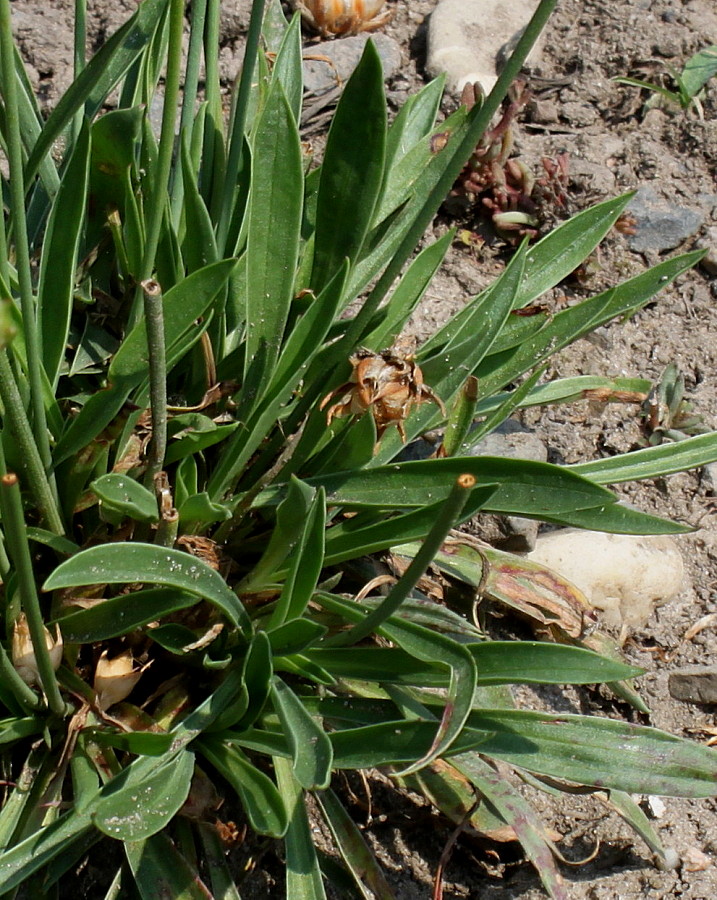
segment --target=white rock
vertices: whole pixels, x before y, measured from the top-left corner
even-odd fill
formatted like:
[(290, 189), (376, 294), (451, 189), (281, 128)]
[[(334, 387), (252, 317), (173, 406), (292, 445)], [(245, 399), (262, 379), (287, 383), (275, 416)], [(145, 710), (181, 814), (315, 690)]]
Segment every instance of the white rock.
[(539, 536), (535, 548), (527, 557), (554, 570), (581, 589), (594, 607), (602, 612), (604, 622), (618, 626), (640, 627), (645, 624), (656, 607), (672, 600), (684, 587), (684, 567), (682, 558), (675, 539), (667, 535), (643, 536), (611, 534), (573, 529), (564, 529)]
[[(428, 27), (427, 71), (434, 77), (444, 72), (447, 76), (447, 89), (458, 94), (467, 83), (480, 82), (485, 92), (489, 93), (497, 80), (496, 60), (503, 46), (515, 40), (526, 26), (538, 5), (539, 0), (447, 0), (441, 0), (431, 15)], [(539, 53), (537, 44), (532, 50), (529, 58), (533, 61)]]

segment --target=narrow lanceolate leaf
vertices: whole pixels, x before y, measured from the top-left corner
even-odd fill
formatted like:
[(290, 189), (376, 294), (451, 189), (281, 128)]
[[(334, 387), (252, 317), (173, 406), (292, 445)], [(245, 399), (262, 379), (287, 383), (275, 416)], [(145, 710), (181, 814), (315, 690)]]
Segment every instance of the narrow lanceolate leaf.
[[(537, 517), (613, 503), (617, 500), (609, 491), (560, 467), (545, 463), (489, 457), (469, 458), (452, 458), (390, 464), (363, 471), (348, 471), (307, 479), (307, 483), (315, 487), (324, 486), (329, 504), (357, 508), (366, 507), (385, 508), (420, 508), (426, 504), (445, 500), (459, 476), (464, 473), (475, 476), (479, 486), (498, 484), (497, 489), (484, 508), (490, 511)], [(255, 506), (275, 505), (281, 495), (282, 487), (273, 487), (259, 494)]]
[(174, 900), (213, 900), (212, 894), (200, 878), (186, 856), (179, 851), (167, 834), (156, 834), (146, 840), (125, 841), (125, 851), (134, 882), (142, 900), (153, 900), (170, 897)]
[(45, 125), (26, 166), (24, 183), (29, 184), (40, 163), (50, 151), (55, 141), (70, 122), (77, 111), (85, 104), (85, 113), (91, 120), (100, 108), (105, 99), (152, 38), (168, 4), (168, 0), (145, 0), (130, 19), (106, 42), (61, 98)]
[(49, 382), (55, 387), (66, 347), (72, 309), (79, 242), (84, 219), (90, 156), (90, 126), (84, 122), (53, 205), (44, 239), (41, 260), (37, 310), (42, 352), (42, 360)]
[(570, 511), (555, 517), (546, 516), (544, 520), (563, 525), (614, 533), (642, 535), (651, 534), (678, 534), (687, 533), (694, 530), (692, 526), (648, 514), (618, 503), (593, 509)]
[(702, 466), (717, 460), (717, 432), (691, 437), (676, 443), (669, 443), (607, 458), (568, 466), (571, 470), (583, 475), (600, 484), (611, 484), (661, 476)]
[(524, 850), (536, 869), (544, 885), (554, 900), (568, 900), (566, 885), (557, 867), (552, 846), (537, 815), (510, 783), (475, 753), (457, 755), (450, 761), (454, 767), (472, 782), (478, 792), (500, 815), (513, 829)]
[(284, 896), (293, 900), (325, 900), (325, 894), (316, 850), (314, 845), (302, 788), (294, 774), (289, 760), (279, 757), (274, 757), (273, 761), (280, 793), (289, 818), (288, 828), (285, 837), (286, 865), (286, 888)]
[[(171, 355), (173, 348), (192, 327), (196, 320), (204, 316), (232, 273), (237, 260), (229, 259), (211, 264), (193, 273), (168, 291), (163, 297), (163, 317), (167, 355)], [(149, 352), (145, 324), (143, 320), (128, 334), (112, 361), (109, 371), (109, 382), (116, 380), (139, 382), (146, 376), (149, 365)]]
[(468, 649), (475, 661), (478, 672), (478, 684), (525, 683), (580, 684), (602, 683), (642, 675), (642, 670), (602, 656), (590, 650), (572, 646), (532, 641), (486, 641), (468, 645)]
[[(130, 393), (146, 378), (150, 366), (145, 324), (142, 320), (127, 336), (110, 364), (108, 388), (93, 395), (59, 440), (54, 453), (55, 466), (76, 454), (85, 447), (113, 421)], [(236, 260), (228, 259), (205, 267), (193, 273), (167, 292), (163, 298), (165, 339), (168, 359), (176, 357), (178, 346), (189, 346), (187, 335), (198, 335), (203, 326), (199, 324), (226, 283), (236, 264)]]
[[(690, 268), (701, 258), (702, 252), (697, 251), (668, 260), (625, 282), (577, 305), (561, 311), (523, 340), (516, 342), (509, 341), (506, 349), (488, 355), (474, 373), (479, 379), (481, 396), (488, 396), (553, 355), (559, 350), (617, 316), (629, 314), (640, 308), (676, 277)], [(527, 318), (527, 328), (533, 328)], [(520, 329), (524, 327), (520, 322), (516, 327)]]
[(274, 782), (260, 770), (256, 768), (241, 750), (227, 741), (206, 737), (199, 740), (198, 749), (231, 786), (236, 792), (243, 806), (252, 828), (257, 832), (279, 838), (284, 835), (288, 826), (288, 816), (280, 795)]
[(218, 607), (234, 625), (239, 626), (247, 638), (251, 633), (251, 624), (244, 607), (219, 574), (200, 559), (174, 549), (139, 543), (114, 543), (92, 547), (82, 551), (57, 567), (44, 584), (44, 590), (49, 590), (101, 583), (120, 584), (141, 582), (172, 587), (203, 597)]
[(256, 398), (271, 379), (279, 353), (292, 297), (298, 255), (303, 203), (303, 164), (297, 124), (281, 84), (274, 79), (257, 127), (252, 156), (251, 188), (247, 242), (247, 330), (244, 378), (245, 396)]
[(58, 620), (65, 643), (90, 643), (106, 640), (132, 632), (144, 625), (196, 604), (199, 600), (197, 594), (170, 588), (153, 588), (134, 592), (105, 600), (93, 606), (69, 614)]
[(324, 492), (320, 487), (314, 497), (306, 519), (302, 533), (294, 554), (284, 587), (270, 620), (269, 627), (276, 627), (290, 620), (302, 616), (316, 587), (324, 562), (324, 553), (326, 522), (326, 505)]
[(712, 797), (717, 792), (717, 751), (673, 736), (659, 730), (591, 716), (494, 709), (471, 713), (467, 730), (479, 729), (487, 735), (480, 748), (481, 754), (499, 759), (530, 771), (598, 788), (623, 790), (629, 793), (692, 797)]
[(320, 724), (310, 716), (298, 697), (281, 679), (275, 677), (272, 690), (273, 703), (291, 747), (293, 760), (293, 773), (298, 782), (306, 789), (325, 788), (330, 780), (332, 761), (332, 753), (330, 741)]
[[(466, 378), (481, 362), (500, 333), (515, 303), (515, 299), (523, 278), (526, 250), (525, 244), (516, 253), (502, 274), (488, 290), (483, 293), (481, 301), (473, 304), (473, 314), (467, 318), (460, 329), (446, 336), (446, 341), (439, 350), (427, 357), (423, 348), (421, 354), (424, 381), (440, 396), (444, 403), (449, 404), (461, 390)], [(406, 424), (407, 439), (420, 435), (438, 415), (434, 406), (430, 404), (423, 404), (410, 418)], [(391, 459), (400, 448), (399, 438), (396, 432), (387, 433), (380, 450), (376, 455), (374, 464)]]
[(353, 265), (358, 257), (373, 216), (383, 179), (386, 136), (386, 108), (383, 87), (382, 65), (373, 44), (368, 41), (361, 60), (345, 87), (330, 129), (321, 172), (317, 204), (314, 261), (310, 287), (317, 293), (332, 279), (347, 257)]
[(380, 321), (369, 334), (361, 340), (362, 345), (377, 352), (393, 343), (409, 318), (413, 310), (420, 301), (449, 249), (455, 233), (450, 231), (422, 250), (411, 263), (385, 306), (376, 317)]
[(272, 69), (272, 80), (280, 83), (286, 96), (295, 121), (300, 122), (303, 86), (302, 52), (300, 19), (295, 17), (285, 30)]

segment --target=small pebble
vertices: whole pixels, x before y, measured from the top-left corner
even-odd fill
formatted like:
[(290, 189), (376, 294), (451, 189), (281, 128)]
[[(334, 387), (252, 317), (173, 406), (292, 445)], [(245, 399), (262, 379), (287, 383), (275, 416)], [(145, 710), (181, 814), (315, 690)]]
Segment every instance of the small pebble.
[(670, 694), (673, 698), (687, 702), (705, 704), (717, 704), (717, 666), (713, 665), (683, 667), (674, 669), (669, 673), (668, 687)]

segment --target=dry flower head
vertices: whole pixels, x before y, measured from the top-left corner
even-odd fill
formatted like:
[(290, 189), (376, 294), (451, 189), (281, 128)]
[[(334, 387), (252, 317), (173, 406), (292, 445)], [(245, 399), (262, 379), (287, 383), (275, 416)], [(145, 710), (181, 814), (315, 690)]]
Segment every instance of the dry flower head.
[(435, 403), (446, 414), (443, 402), (433, 390), (424, 383), (422, 371), (415, 361), (416, 340), (412, 337), (397, 341), (392, 347), (376, 353), (362, 348), (349, 358), (354, 369), (348, 381), (324, 397), (320, 405), (321, 410), (335, 397), (341, 398), (329, 407), (327, 414), (327, 425), (335, 418), (350, 415), (360, 415), (370, 409), (376, 425), (378, 440), (390, 425), (395, 424), (403, 441), (406, 441), (405, 423), (413, 407), (428, 401)]
[(354, 35), (361, 32), (377, 30), (390, 20), (391, 12), (383, 9), (386, 0), (295, 0), (294, 6), (301, 13), (303, 20), (323, 37), (339, 35)]

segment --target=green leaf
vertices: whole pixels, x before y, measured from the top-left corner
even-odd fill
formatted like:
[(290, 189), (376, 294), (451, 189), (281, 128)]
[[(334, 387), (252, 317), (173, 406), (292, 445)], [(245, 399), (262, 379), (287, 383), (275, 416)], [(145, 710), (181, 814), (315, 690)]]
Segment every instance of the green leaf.
[(276, 524), (262, 556), (254, 568), (241, 583), (241, 592), (249, 593), (275, 581), (277, 573), (297, 543), (301, 539), (303, 526), (309, 513), (315, 492), (304, 482), (292, 477), (287, 488), (286, 496), (278, 506), (276, 516)]
[[(488, 511), (527, 516), (559, 515), (572, 510), (587, 509), (616, 502), (613, 494), (585, 479), (576, 478), (570, 471), (547, 463), (489, 457), (454, 457), (449, 459), (439, 459), (391, 464), (364, 471), (348, 471), (307, 479), (308, 485), (325, 487), (328, 504), (353, 508), (420, 508), (426, 504), (445, 500), (458, 477), (463, 473), (473, 475), (481, 486), (497, 484), (497, 489), (484, 508)], [(259, 507), (276, 504), (283, 487), (272, 487), (261, 493), (254, 504)]]
[(25, 718), (7, 718), (0, 721), (0, 745), (9, 744), (26, 737), (40, 733), (43, 728), (42, 720), (31, 717)]
[(454, 237), (454, 232), (451, 230), (421, 251), (411, 263), (385, 306), (378, 315), (381, 320), (368, 335), (362, 339), (363, 346), (376, 351), (392, 345), (413, 311), (424, 295), (436, 272), (442, 263)]
[(159, 517), (156, 496), (137, 481), (127, 476), (114, 473), (110, 473), (100, 477), (91, 483), (90, 488), (99, 498), (103, 506), (124, 516), (128, 516), (136, 521), (145, 522), (157, 522)]
[(710, 78), (717, 74), (717, 45), (711, 45), (698, 52), (687, 61), (679, 79), (681, 88), (689, 98), (694, 98), (704, 86)]
[(270, 778), (254, 766), (245, 754), (237, 747), (230, 743), (215, 738), (203, 737), (198, 742), (198, 750), (231, 786), (237, 794), (243, 806), (251, 826), (256, 832), (278, 838), (283, 837), (288, 827), (288, 815), (277, 788)]
[(640, 835), (650, 849), (659, 856), (663, 863), (667, 862), (665, 849), (656, 830), (643, 810), (631, 796), (622, 791), (610, 790), (604, 800), (605, 804), (616, 811), (630, 827)]
[(273, 664), (272, 653), (269, 639), (265, 632), (257, 631), (252, 640), (244, 662), (242, 673), (243, 682), (248, 694), (248, 703), (247, 708), (239, 720), (225, 724), (225, 718), (221, 715), (213, 727), (222, 726), (240, 731), (250, 728), (255, 722), (263, 710), (270, 696), (273, 676)]
[[(461, 391), (467, 376), (478, 367), (502, 329), (513, 307), (523, 276), (526, 253), (525, 243), (514, 256), (502, 274), (482, 296), (482, 301), (473, 305), (473, 314), (464, 321), (461, 329), (452, 334), (440, 351), (427, 358), (423, 347), (421, 353), (421, 366), (425, 382), (448, 404)], [(408, 421), (406, 431), (409, 439), (421, 434), (438, 415), (434, 406), (430, 404), (423, 404)], [(374, 464), (394, 457), (399, 447), (398, 436), (391, 433), (384, 441), (380, 451), (376, 456)]]
[(168, 4), (168, 0), (144, 0), (130, 19), (102, 45), (100, 49), (61, 98), (48, 119), (25, 167), (25, 183), (29, 184), (38, 167), (79, 109), (85, 104), (85, 115), (91, 120), (101, 107), (105, 99), (151, 40)]
[(149, 770), (149, 774), (130, 766), (105, 786), (93, 812), (92, 821), (99, 830), (113, 838), (125, 841), (140, 841), (152, 836), (164, 828), (179, 810), (187, 799), (194, 769), (194, 754), (184, 749), (169, 756), (164, 763)]
[(285, 343), (274, 373), (273, 380), (250, 422), (235, 433), (227, 443), (224, 454), (215, 467), (209, 481), (209, 492), (216, 499), (222, 497), (269, 432), (275, 427), (282, 407), (305, 375), (310, 363), (318, 351), (335, 317), (348, 269), (346, 261), (342, 268), (316, 299), (294, 327)]
[(714, 797), (717, 778), (717, 751), (655, 729), (592, 716), (497, 709), (471, 713), (468, 723), (469, 730), (480, 729), (487, 735), (479, 753), (537, 773), (603, 789), (616, 789), (631, 793), (691, 797)]
[(306, 789), (321, 788), (327, 787), (330, 781), (332, 762), (332, 753), (330, 741), (323, 729), (308, 713), (298, 697), (280, 678), (274, 676), (271, 694), (275, 709), (281, 721), (283, 730), (291, 748), (293, 761), (292, 771), (299, 784)]
[(235, 626), (240, 627), (246, 638), (251, 634), (251, 623), (243, 606), (219, 574), (200, 559), (174, 549), (139, 543), (112, 543), (87, 548), (59, 565), (47, 579), (43, 589), (48, 590), (101, 583), (121, 584), (141, 582), (165, 585), (203, 597), (219, 608)]
[(196, 271), (207, 265), (215, 262), (219, 259), (219, 255), (212, 221), (198, 187), (196, 171), (190, 156), (190, 133), (185, 131), (181, 145), (182, 180), (184, 191), (184, 237), (181, 243), (183, 258), (187, 266), (188, 273)]
[[(417, 760), (425, 757), (434, 742), (436, 726), (435, 722), (395, 719), (377, 724), (344, 729), (331, 732), (330, 737), (334, 754), (333, 768), (350, 770), (400, 764), (412, 764)], [(476, 748), (481, 748), (486, 739), (486, 734), (464, 731), (458, 736), (451, 749), (451, 753), (457, 753)]]
[(568, 468), (601, 484), (609, 484), (658, 477), (702, 466), (717, 460), (717, 432), (691, 437), (676, 443), (669, 443), (607, 458), (572, 465)]
[(488, 396), (552, 356), (559, 350), (617, 316), (630, 314), (640, 308), (676, 277), (691, 268), (701, 256), (701, 250), (670, 259), (619, 285), (565, 310), (560, 311), (530, 337), (526, 337), (511, 349), (488, 355), (474, 373), (480, 379), (480, 396)]
[[(239, 427), (239, 422), (222, 425), (218, 425), (206, 417), (201, 417), (207, 420), (207, 427), (195, 430), (188, 428), (181, 432), (181, 437), (177, 437), (170, 443), (165, 458), (165, 466), (189, 456), (200, 452), (223, 441)], [(178, 415), (172, 421), (172, 427), (183, 417)]]
[(83, 736), (102, 746), (107, 746), (134, 754), (146, 756), (162, 756), (170, 750), (174, 736), (168, 733), (158, 733), (137, 731), (133, 732), (121, 732), (90, 728), (83, 730)]
[[(296, 123), (300, 121), (303, 90), (302, 48), (301, 41), (301, 21), (299, 16), (294, 16), (289, 24), (285, 29), (272, 69), (272, 80), (279, 82), (286, 96)], [(269, 9), (265, 18), (265, 28), (269, 13)], [(281, 20), (285, 19), (281, 13)]]
[[(326, 520), (326, 505), (324, 492), (320, 487), (314, 497), (307, 514), (301, 536), (296, 547), (285, 583), (269, 622), (269, 628), (273, 629), (291, 620), (297, 620), (303, 615), (315, 589), (324, 564), (324, 551)], [(297, 647), (294, 653), (304, 648)]]
[(293, 900), (325, 900), (325, 894), (305, 802), (300, 785), (292, 770), (290, 762), (280, 757), (274, 757), (273, 761), (279, 790), (284, 806), (288, 813), (288, 828), (285, 836), (286, 870), (286, 888), (284, 896)]
[(382, 64), (373, 44), (370, 39), (366, 44), (361, 60), (345, 86), (330, 129), (321, 171), (317, 202), (314, 260), (310, 286), (317, 294), (334, 277), (347, 257), (353, 265), (357, 260), (373, 217), (383, 179), (386, 138), (386, 107), (384, 95)]
[(85, 215), (90, 153), (90, 130), (86, 120), (82, 127), (53, 203), (42, 247), (37, 313), (42, 350), (42, 361), (49, 381), (54, 387), (57, 383), (66, 348), (73, 302), (79, 244)]
[(510, 683), (563, 684), (582, 684), (601, 683), (629, 678), (643, 674), (643, 670), (599, 655), (590, 650), (565, 645), (530, 641), (487, 641), (466, 646), (477, 665), (479, 685)]
[[(65, 643), (93, 643), (128, 634), (144, 625), (196, 604), (199, 600), (198, 595), (171, 588), (150, 588), (104, 600), (91, 607), (74, 612), (54, 621), (59, 622)], [(195, 640), (192, 632), (191, 640)]]
[[(209, 265), (191, 274), (164, 294), (163, 303), (164, 331), (168, 357), (172, 355), (173, 350), (192, 329), (198, 327), (194, 323), (206, 314), (209, 308), (226, 283), (236, 264), (236, 259), (227, 259)], [(109, 373), (110, 382), (120, 380), (137, 384), (146, 376), (149, 365), (149, 353), (144, 321), (140, 321), (124, 340), (110, 366)]]
[[(447, 751), (461, 731), (472, 706), (477, 677), (476, 666), (466, 647), (443, 635), (393, 615), (376, 630), (410, 654), (425, 663), (447, 667), (451, 673), (441, 721), (433, 742), (424, 755), (411, 761), (409, 766), (399, 774), (404, 775), (416, 771)], [(352, 622), (360, 622), (365, 614), (360, 604), (321, 593), (317, 595), (318, 601), (331, 612), (340, 614)]]
[(415, 656), (399, 648), (377, 648), (349, 647), (347, 648), (316, 648), (307, 650), (304, 655), (313, 662), (325, 669), (336, 679), (380, 683), (442, 687), (448, 686), (449, 675), (444, 666), (434, 662), (426, 663)]
[(185, 499), (179, 508), (179, 519), (181, 523), (191, 522), (203, 524), (226, 521), (231, 516), (231, 512), (225, 505), (213, 502), (207, 492), (200, 492)]
[(209, 900), (211, 895), (186, 856), (180, 852), (168, 835), (159, 832), (144, 840), (129, 840), (125, 842), (125, 852), (136, 888), (142, 900), (158, 900), (158, 898), (172, 898), (172, 900)]
[(303, 198), (303, 162), (297, 125), (281, 84), (273, 79), (256, 131), (252, 157), (251, 190), (248, 213), (246, 318), (247, 324), (243, 397), (257, 399), (271, 380), (278, 358), (291, 302), (298, 257)]
[(694, 530), (692, 526), (651, 515), (617, 503), (608, 506), (591, 509), (569, 511), (555, 517), (546, 516), (544, 520), (563, 525), (614, 533), (645, 535), (650, 534), (679, 534), (688, 533)]
[(327, 631), (326, 627), (310, 619), (302, 618), (291, 618), (280, 625), (267, 631), (272, 650), (273, 656), (284, 656), (302, 652), (320, 639)]

